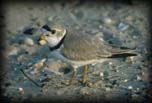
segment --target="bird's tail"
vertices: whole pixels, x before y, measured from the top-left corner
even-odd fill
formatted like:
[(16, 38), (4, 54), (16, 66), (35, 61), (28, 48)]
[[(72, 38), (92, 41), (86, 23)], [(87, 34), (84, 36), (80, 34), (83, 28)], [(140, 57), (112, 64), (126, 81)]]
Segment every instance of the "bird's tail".
[(137, 52), (135, 50), (131, 49), (123, 49), (119, 50), (114, 53), (112, 53), (114, 54), (109, 57), (111, 58), (115, 58), (124, 57), (133, 56), (137, 56)]

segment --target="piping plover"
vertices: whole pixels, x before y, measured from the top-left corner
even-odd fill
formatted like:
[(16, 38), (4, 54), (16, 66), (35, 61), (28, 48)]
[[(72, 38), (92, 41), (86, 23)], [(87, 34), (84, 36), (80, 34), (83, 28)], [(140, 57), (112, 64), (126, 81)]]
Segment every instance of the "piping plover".
[(81, 67), (79, 66), (84, 66), (82, 78), (82, 83), (86, 83), (86, 75), (88, 67), (87, 65), (90, 64), (101, 63), (111, 58), (114, 58), (121, 55), (122, 56), (134, 56), (137, 54), (133, 51), (135, 50), (127, 49), (123, 49), (115, 47), (109, 44), (102, 39), (101, 35), (91, 35), (88, 33), (75, 32), (75, 33), (68, 30), (63, 27), (58, 25), (59, 26), (53, 26), (48, 33), (40, 36), (40, 40), (46, 40), (47, 43), (52, 51), (58, 51), (58, 52), (61, 57), (61, 59), (67, 63), (70, 63), (74, 70), (73, 73), (71, 80), (70, 79), (69, 84), (73, 84), (77, 74), (77, 68)]

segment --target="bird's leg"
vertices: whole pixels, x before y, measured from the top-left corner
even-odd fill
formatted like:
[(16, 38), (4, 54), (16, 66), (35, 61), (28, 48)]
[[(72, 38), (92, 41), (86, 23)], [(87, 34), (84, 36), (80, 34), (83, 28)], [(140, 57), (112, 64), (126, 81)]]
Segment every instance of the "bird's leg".
[(88, 65), (85, 65), (83, 69), (82, 82), (84, 85), (86, 83), (86, 79), (88, 67)]
[(75, 67), (73, 73), (71, 80), (69, 81), (69, 85), (72, 85), (76, 78), (77, 73), (77, 69)]

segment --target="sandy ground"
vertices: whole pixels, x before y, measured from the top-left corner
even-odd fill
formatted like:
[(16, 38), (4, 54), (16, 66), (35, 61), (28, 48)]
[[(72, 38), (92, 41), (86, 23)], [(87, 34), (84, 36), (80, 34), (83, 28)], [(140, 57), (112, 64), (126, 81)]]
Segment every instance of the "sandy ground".
[[(2, 94), (10, 101), (16, 100), (25, 101), (36, 100), (40, 101), (49, 99), (53, 101), (57, 100), (68, 101), (66, 100), (85, 101), (116, 101), (148, 103), (152, 95), (150, 95), (148, 90), (151, 85), (148, 76), (149, 60), (152, 58), (148, 56), (148, 48), (145, 44), (150, 36), (147, 29), (149, 27), (148, 22), (148, 6), (145, 4), (141, 4), (129, 5), (112, 2), (106, 3), (101, 2), (97, 3), (85, 2), (86, 3), (72, 2), (67, 3), (63, 2), (44, 2), (36, 3), (32, 2), (26, 3), (6, 3), (4, 6), (5, 22), (6, 26), (5, 31), (7, 35), (6, 40), (6, 48), (4, 52), (7, 60), (4, 81), (2, 88), (6, 91)], [(82, 67), (78, 69), (78, 74), (76, 83), (72, 86), (68, 86), (68, 82), (70, 79), (73, 71), (69, 64), (66, 64), (56, 57), (54, 53), (50, 51), (47, 45), (39, 45), (38, 42), (39, 37), (42, 33), (42, 27), (45, 25), (51, 26), (56, 24), (59, 24), (64, 26), (70, 30), (84, 32), (82, 33), (88, 32), (93, 35), (103, 33), (103, 39), (108, 42), (119, 47), (122, 46), (135, 49), (138, 55), (134, 57), (111, 59), (102, 63), (94, 65), (89, 65), (88, 76), (87, 78), (88, 84), (84, 86), (80, 82), (82, 74)]]

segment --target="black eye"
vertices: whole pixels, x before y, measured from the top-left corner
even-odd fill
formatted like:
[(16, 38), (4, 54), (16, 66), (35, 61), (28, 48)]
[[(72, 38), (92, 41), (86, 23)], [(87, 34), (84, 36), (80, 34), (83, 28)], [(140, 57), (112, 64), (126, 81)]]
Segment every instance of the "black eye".
[(54, 34), (56, 33), (56, 30), (51, 30), (51, 33)]
[(47, 38), (49, 35), (50, 34), (46, 34)]

